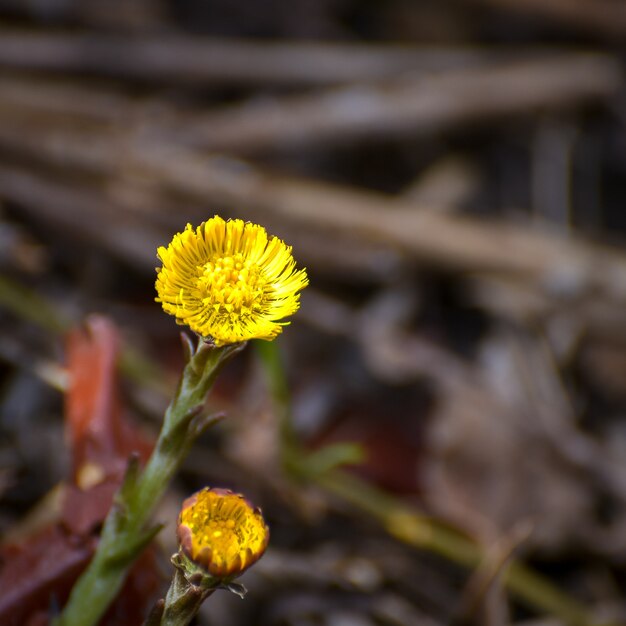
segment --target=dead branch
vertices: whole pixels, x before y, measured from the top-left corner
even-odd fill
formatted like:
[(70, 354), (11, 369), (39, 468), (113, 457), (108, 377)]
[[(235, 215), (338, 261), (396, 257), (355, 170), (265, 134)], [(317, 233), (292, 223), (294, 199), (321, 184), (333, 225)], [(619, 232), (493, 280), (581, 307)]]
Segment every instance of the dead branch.
[[(0, 186), (3, 198), (19, 204), (20, 208), (37, 220), (43, 220), (50, 226), (63, 231), (84, 242), (97, 242), (99, 247), (108, 251), (114, 256), (141, 267), (155, 266), (155, 250), (162, 240), (162, 236), (147, 224), (128, 212), (120, 211), (116, 205), (89, 190), (76, 186), (63, 185), (52, 182), (19, 169), (0, 166)], [(102, 228), (102, 224), (106, 224), (107, 228)]]
[(53, 80), (13, 75), (7, 72), (0, 74), (0, 106), (7, 114), (14, 115), (20, 112), (22, 116), (37, 116), (52, 121), (70, 121), (75, 125), (79, 123), (109, 124), (114, 123), (127, 123), (147, 116), (152, 106), (144, 101), (133, 98), (120, 91), (84, 83), (78, 80)]
[(217, 204), (261, 210), (304, 225), (349, 232), (368, 240), (391, 244), (402, 251), (426, 262), (463, 272), (511, 273), (520, 275), (557, 298), (570, 299), (596, 289), (621, 301), (626, 297), (626, 261), (621, 255), (596, 247), (574, 238), (567, 239), (499, 223), (491, 223), (429, 211), (420, 211), (411, 203), (378, 193), (360, 191), (338, 186), (292, 178), (273, 176), (242, 162), (217, 158), (209, 159), (178, 149), (144, 147), (136, 161), (146, 173), (160, 179), (165, 184), (197, 197), (210, 198)]
[(584, 32), (589, 32), (606, 37), (623, 39), (626, 35), (626, 5), (619, 0), (551, 0), (547, 3), (543, 0), (470, 0), (499, 9), (545, 18), (564, 26), (570, 26)]
[(173, 123), (163, 131), (171, 140), (189, 145), (228, 152), (244, 152), (280, 147), (301, 147), (312, 144), (330, 145), (339, 142), (406, 137), (407, 132), (417, 135), (437, 133), (451, 128), (542, 111), (574, 107), (615, 94), (622, 84), (621, 70), (616, 62), (608, 57), (572, 54), (564, 56), (548, 56), (516, 62), (493, 64), (416, 79), (405, 79), (379, 84), (360, 85), (314, 94), (233, 106)]
[(608, 56), (571, 53), (563, 56), (551, 55), (511, 62), (484, 65), (473, 69), (445, 72), (434, 76), (365, 84), (300, 96), (229, 107), (208, 113), (181, 110), (158, 98), (133, 99), (117, 91), (97, 89), (72, 83), (44, 83), (0, 76), (0, 107), (7, 116), (37, 117), (45, 123), (48, 118), (76, 125), (78, 116), (85, 123), (112, 124), (118, 133), (139, 133), (142, 137), (218, 151), (249, 152), (278, 148), (377, 140), (384, 138), (437, 133), (474, 123), (489, 123), (515, 116), (575, 107), (612, 96), (622, 85), (621, 72), (615, 60)]
[(235, 39), (221, 40), (178, 35), (135, 36), (70, 33), (57, 34), (0, 30), (0, 67), (55, 72), (93, 73), (97, 75), (164, 82), (214, 84), (286, 85), (318, 85), (379, 79), (408, 72), (427, 72), (468, 65), (487, 58), (485, 52), (466, 50), (415, 48), (400, 46), (382, 46), (300, 43), (264, 43)]
[(517, 275), (558, 300), (571, 301), (587, 293), (599, 293), (622, 302), (626, 299), (626, 261), (620, 254), (587, 243), (579, 239), (532, 231), (503, 223), (487, 222), (431, 211), (421, 211), (412, 203), (392, 196), (268, 173), (242, 161), (220, 157), (208, 157), (185, 148), (143, 141), (113, 134), (72, 134), (47, 128), (25, 134), (18, 124), (0, 126), (0, 144), (4, 149), (46, 163), (100, 175), (151, 181), (186, 197), (213, 206), (237, 206), (239, 213), (260, 211), (281, 220), (333, 232), (341, 232), (393, 247), (419, 260), (463, 273), (482, 272)]

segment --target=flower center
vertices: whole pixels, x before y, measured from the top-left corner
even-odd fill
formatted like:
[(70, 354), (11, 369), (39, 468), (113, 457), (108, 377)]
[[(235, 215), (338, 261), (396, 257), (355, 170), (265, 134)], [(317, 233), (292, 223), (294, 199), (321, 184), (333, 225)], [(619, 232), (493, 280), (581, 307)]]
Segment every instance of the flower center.
[(228, 314), (245, 315), (259, 309), (263, 294), (267, 282), (258, 266), (245, 259), (243, 254), (237, 253), (233, 255), (215, 258), (200, 267), (201, 272), (198, 281), (204, 295), (202, 299), (204, 305), (213, 306), (216, 311), (225, 310)]
[(198, 547), (210, 546), (216, 555), (224, 555), (230, 552), (238, 552), (241, 548), (245, 541), (242, 536), (241, 529), (237, 532), (233, 530), (235, 525), (234, 520), (221, 520), (215, 519), (208, 522), (203, 529), (198, 528), (195, 530), (202, 531), (198, 536)]

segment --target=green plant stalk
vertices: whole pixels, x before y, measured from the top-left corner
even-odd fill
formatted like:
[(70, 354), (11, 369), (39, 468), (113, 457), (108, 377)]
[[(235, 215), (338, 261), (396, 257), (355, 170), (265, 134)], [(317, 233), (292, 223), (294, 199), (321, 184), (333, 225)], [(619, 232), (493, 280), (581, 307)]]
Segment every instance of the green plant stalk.
[[(284, 470), (297, 480), (304, 480), (317, 485), (375, 518), (388, 532), (401, 541), (416, 548), (430, 551), (469, 569), (478, 567), (485, 557), (484, 551), (480, 546), (460, 532), (424, 515), (418, 510), (363, 480), (336, 467), (324, 472), (312, 471), (309, 461), (311, 454), (301, 449), (290, 422), (289, 398), (284, 370), (281, 363), (278, 344), (263, 345), (262, 359), (280, 421), (279, 436)], [(556, 587), (552, 582), (521, 563), (513, 561), (503, 570), (503, 584), (513, 595), (532, 608), (554, 615), (570, 626), (598, 626), (585, 606)], [(612, 623), (601, 626), (617, 626)]]
[(34, 291), (0, 274), (0, 307), (9, 310), (21, 319), (27, 320), (44, 329), (54, 334), (62, 333), (69, 328), (71, 322), (59, 313), (52, 303), (39, 295)]
[[(50, 300), (40, 295), (34, 291), (0, 274), (0, 309), (4, 309), (9, 311), (20, 319), (27, 321), (44, 330), (54, 335), (61, 335), (70, 330), (75, 321), (62, 314), (57, 306)], [(169, 396), (170, 388), (170, 383), (161, 370), (153, 361), (131, 346), (123, 346), (119, 364), (121, 372), (132, 380), (154, 393), (165, 396)]]
[(164, 601), (160, 600), (142, 626), (187, 626), (195, 617), (205, 599), (213, 593), (220, 585), (220, 580), (212, 577), (191, 561), (180, 551), (172, 557), (171, 561), (174, 567), (174, 573)]
[(216, 586), (211, 588), (193, 585), (186, 577), (183, 571), (176, 567), (173, 579), (165, 599), (165, 605), (159, 626), (187, 626), (194, 618), (197, 614), (206, 598), (216, 591)]
[(200, 433), (217, 420), (203, 413), (206, 396), (223, 364), (246, 344), (237, 344), (216, 348), (200, 340), (197, 347), (187, 342), (188, 360), (173, 399), (166, 411), (163, 426), (153, 452), (144, 469), (140, 472), (136, 461), (130, 463), (124, 482), (105, 521), (97, 550), (90, 564), (72, 590), (69, 600), (60, 616), (53, 622), (54, 626), (93, 626), (97, 623), (119, 591), (131, 565), (161, 528), (149, 525), (151, 516), (174, 475)]
[(192, 561), (181, 549), (172, 557), (171, 561), (175, 569), (174, 574), (165, 599), (157, 603), (143, 626), (188, 626), (198, 613), (203, 602), (218, 589), (228, 590), (243, 598), (247, 592), (244, 586), (229, 579), (213, 577), (200, 565)]
[[(297, 439), (290, 413), (291, 400), (280, 352), (275, 342), (255, 342), (254, 347), (256, 352), (259, 357), (266, 374), (275, 411), (277, 415), (281, 453), (288, 453), (297, 446)], [(280, 460), (285, 462), (285, 458)]]
[(242, 598), (248, 593), (244, 586), (234, 581), (230, 578), (217, 578), (208, 573), (202, 565), (196, 563), (186, 556), (182, 548), (172, 556), (171, 562), (174, 567), (174, 574), (165, 598), (157, 602), (143, 626), (188, 626), (198, 613), (203, 602), (218, 589), (228, 590)]
[[(416, 548), (430, 551), (467, 568), (477, 568), (485, 557), (481, 547), (459, 532), (423, 515), (414, 508), (401, 502), (366, 482), (341, 470), (335, 469), (325, 474), (314, 476), (312, 480), (323, 488), (376, 518), (388, 532), (401, 541)], [(549, 580), (522, 564), (514, 561), (503, 570), (503, 583), (509, 591), (530, 607), (552, 614), (571, 626), (597, 626), (586, 607), (553, 585)], [(603, 626), (615, 626), (610, 623)]]

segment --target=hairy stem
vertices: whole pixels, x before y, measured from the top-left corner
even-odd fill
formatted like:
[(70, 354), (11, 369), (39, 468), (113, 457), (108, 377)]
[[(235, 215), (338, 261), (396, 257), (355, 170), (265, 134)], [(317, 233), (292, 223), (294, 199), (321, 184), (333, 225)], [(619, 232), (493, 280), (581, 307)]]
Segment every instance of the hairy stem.
[[(97, 551), (89, 566), (78, 580), (62, 613), (53, 626), (93, 626), (98, 622), (120, 589), (130, 567), (160, 528), (150, 525), (151, 516), (177, 470), (202, 429), (198, 427), (207, 394), (223, 364), (245, 344), (236, 344), (216, 349), (201, 340), (191, 354), (182, 375), (174, 397), (166, 412), (162, 429), (153, 452), (144, 469), (140, 471), (131, 463), (124, 482), (105, 521)], [(202, 423), (205, 427), (211, 423), (205, 419)]]

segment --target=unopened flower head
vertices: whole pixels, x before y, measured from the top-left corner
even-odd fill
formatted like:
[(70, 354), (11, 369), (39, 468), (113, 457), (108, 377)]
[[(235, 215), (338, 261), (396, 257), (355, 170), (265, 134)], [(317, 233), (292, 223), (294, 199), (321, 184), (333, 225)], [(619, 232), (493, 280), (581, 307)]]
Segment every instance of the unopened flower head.
[(240, 575), (263, 555), (269, 539), (269, 530), (265, 523), (260, 510), (252, 506), (243, 496), (224, 489), (213, 489), (205, 488), (184, 501), (178, 523), (177, 533), (180, 544), (187, 557), (217, 578), (230, 580)]
[(274, 339), (281, 331), (286, 317), (296, 312), (299, 307), (299, 293), (309, 282), (304, 269), (297, 269), (290, 247), (277, 237), (269, 236), (263, 227), (238, 219), (225, 221), (220, 216), (215, 216), (194, 229), (189, 223), (182, 233), (176, 234), (169, 245), (158, 249), (158, 255), (162, 262), (156, 279), (157, 300), (166, 312), (175, 316), (178, 323), (187, 326), (202, 337), (212, 339), (217, 346), (254, 339)]

